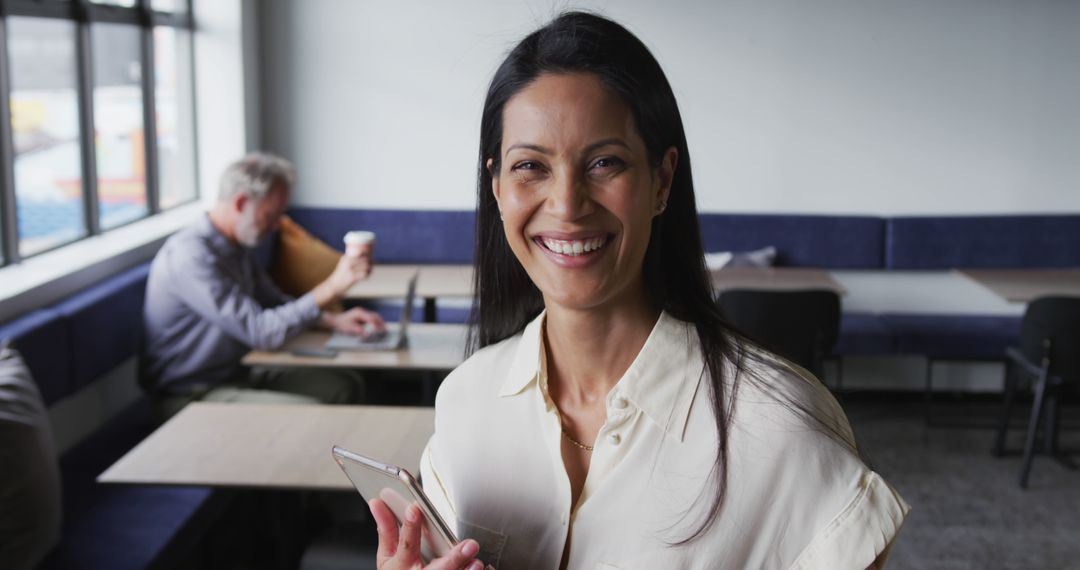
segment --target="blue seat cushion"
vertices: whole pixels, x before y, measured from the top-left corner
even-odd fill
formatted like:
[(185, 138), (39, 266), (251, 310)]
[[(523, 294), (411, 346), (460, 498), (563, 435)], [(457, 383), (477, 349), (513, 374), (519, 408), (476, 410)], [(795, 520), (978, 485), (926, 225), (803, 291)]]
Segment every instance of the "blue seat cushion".
[(881, 316), (894, 335), (897, 353), (923, 355), (930, 358), (951, 359), (999, 360), (1004, 358), (1006, 348), (1018, 344), (1021, 318), (1008, 316), (958, 315), (937, 315), (887, 314)]
[(445, 303), (441, 303), (436, 300), (436, 321), (440, 323), (467, 324), (471, 310), (469, 307), (462, 306), (458, 304), (449, 305)]
[(149, 263), (145, 263), (109, 278), (70, 297), (54, 308), (68, 319), (71, 351), (71, 390), (77, 390), (98, 379), (137, 353), (146, 280), (149, 270)]
[(701, 214), (699, 218), (705, 252), (754, 250), (773, 245), (777, 248), (776, 266), (807, 266), (833, 268), (876, 269), (883, 267), (884, 220), (874, 217), (761, 214)]
[(222, 508), (211, 489), (199, 487), (161, 487), (99, 484), (95, 477), (154, 430), (155, 420), (151, 401), (144, 397), (124, 410), (83, 441), (64, 454), (60, 461), (63, 483), (63, 528), (60, 542), (44, 561), (42, 568), (90, 568), (131, 569), (152, 567), (156, 560), (182, 556), (197, 540), (200, 530)]
[(342, 238), (349, 230), (368, 230), (376, 233), (375, 262), (394, 263), (471, 263), (473, 258), (475, 216), (473, 211), (373, 210), (361, 209), (293, 208), (288, 213), (292, 219), (321, 240), (338, 249), (343, 249)]
[(1080, 215), (1013, 215), (1009, 216), (919, 217), (899, 217), (888, 220), (886, 235), (886, 265), (891, 269), (1010, 268), (1047, 268), (1080, 266)]
[(869, 313), (846, 312), (841, 314), (840, 333), (833, 352), (836, 356), (873, 355), (887, 355), (892, 353), (894, 349), (894, 340), (892, 332), (887, 325), (884, 319), (877, 315)]
[(20, 352), (41, 392), (44, 403), (48, 406), (71, 393), (71, 384), (69, 379), (70, 361), (68, 324), (59, 312), (50, 308), (33, 311), (0, 327), (0, 341), (9, 340)]

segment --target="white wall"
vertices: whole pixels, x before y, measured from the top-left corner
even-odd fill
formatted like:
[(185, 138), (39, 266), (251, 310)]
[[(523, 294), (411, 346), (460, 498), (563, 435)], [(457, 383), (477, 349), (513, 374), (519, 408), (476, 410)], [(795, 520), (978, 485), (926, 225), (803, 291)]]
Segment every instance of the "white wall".
[(245, 152), (249, 147), (246, 127), (244, 39), (242, 0), (194, 0), (197, 31), (195, 42), (196, 123), (197, 127), (199, 180), (202, 202), (212, 204), (216, 198), (219, 176), (226, 166)]
[(1057, 0), (733, 0), (660, 3), (652, 0), (579, 2), (481, 0), (390, 2), (343, 0), (269, 0), (260, 4), (263, 146), (291, 157), (300, 168), (296, 203), (319, 206), (421, 209), (472, 209), (479, 113), (488, 80), (505, 52), (520, 37), (565, 7), (590, 7), (611, 16), (639, 35), (663, 64), (678, 95), (688, 133), (701, 210), (892, 214), (1080, 211), (1080, 2)]

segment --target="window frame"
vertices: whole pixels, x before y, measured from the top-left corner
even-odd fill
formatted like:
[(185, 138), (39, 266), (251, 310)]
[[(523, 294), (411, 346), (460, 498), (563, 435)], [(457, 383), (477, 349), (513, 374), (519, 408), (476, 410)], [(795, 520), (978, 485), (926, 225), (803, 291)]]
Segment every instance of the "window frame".
[[(160, 180), (156, 116), (156, 82), (154, 28), (161, 26), (185, 29), (194, 37), (193, 0), (183, 0), (187, 11), (173, 13), (153, 11), (150, 0), (137, 0), (135, 8), (97, 4), (84, 0), (0, 0), (0, 267), (9, 267), (25, 260), (160, 214)], [(14, 149), (10, 99), (11, 93), (8, 16), (23, 16), (73, 21), (76, 25), (76, 78), (79, 119), (80, 164), (82, 172), (83, 221), (87, 232), (82, 236), (27, 255), (19, 254), (19, 233), (14, 174)], [(91, 26), (97, 23), (131, 24), (140, 31), (141, 83), (143, 110), (143, 151), (147, 213), (103, 231), (100, 220), (94, 118), (94, 89)], [(193, 196), (170, 207), (175, 208), (200, 200), (197, 126), (192, 124), (192, 180), (196, 187)], [(190, 68), (195, 68), (193, 40), (185, 54)], [(193, 73), (190, 88), (193, 113), (198, 104)]]

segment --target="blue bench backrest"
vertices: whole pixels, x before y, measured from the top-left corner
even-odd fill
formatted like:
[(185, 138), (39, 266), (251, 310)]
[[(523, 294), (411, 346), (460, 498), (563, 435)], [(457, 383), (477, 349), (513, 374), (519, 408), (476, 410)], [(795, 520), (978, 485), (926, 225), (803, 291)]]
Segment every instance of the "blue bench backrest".
[(71, 379), (71, 390), (75, 391), (93, 382), (137, 353), (146, 283), (149, 267), (148, 262), (125, 271), (76, 294), (54, 307), (67, 320), (70, 337)]
[(49, 405), (83, 388), (137, 353), (146, 278), (149, 270), (149, 262), (120, 273), (81, 291), (52, 307), (36, 310), (0, 326), (0, 340), (10, 340), (21, 353), (42, 393), (45, 404)]
[(376, 232), (375, 260), (386, 263), (471, 263), (473, 258), (475, 217), (473, 211), (364, 210), (315, 208), (293, 208), (288, 213), (292, 219), (321, 240), (339, 250), (343, 249), (342, 238), (349, 230), (367, 230)]
[(938, 270), (954, 268), (1055, 268), (1080, 266), (1080, 215), (1012, 215), (1006, 216), (906, 217), (891, 218), (887, 221), (886, 248), (886, 266), (890, 269)]
[(842, 269), (880, 269), (883, 265), (884, 222), (881, 218), (861, 216), (778, 215), (768, 214), (700, 214), (700, 220), (703, 243), (706, 252), (727, 251), (747, 251), (774, 245), (778, 251), (776, 264), (782, 266), (806, 266)]
[(0, 341), (9, 340), (21, 354), (38, 386), (45, 404), (49, 405), (66, 396), (72, 391), (69, 373), (71, 369), (68, 344), (70, 336), (67, 322), (53, 307), (33, 311), (10, 322), (0, 325)]

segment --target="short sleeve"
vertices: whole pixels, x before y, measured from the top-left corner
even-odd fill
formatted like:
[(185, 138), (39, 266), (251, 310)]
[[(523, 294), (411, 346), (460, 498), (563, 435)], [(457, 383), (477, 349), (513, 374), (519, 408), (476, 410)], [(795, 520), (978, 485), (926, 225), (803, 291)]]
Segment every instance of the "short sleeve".
[(871, 567), (874, 563), (883, 564), (894, 539), (899, 531), (910, 508), (896, 492), (878, 474), (867, 470), (859, 482), (856, 494), (841, 512), (835, 516), (825, 528), (816, 535), (791, 566), (792, 570), (828, 569), (845, 570), (863, 570)]

